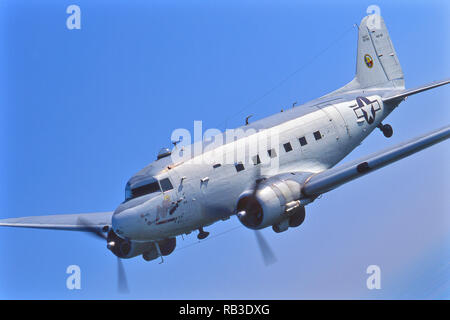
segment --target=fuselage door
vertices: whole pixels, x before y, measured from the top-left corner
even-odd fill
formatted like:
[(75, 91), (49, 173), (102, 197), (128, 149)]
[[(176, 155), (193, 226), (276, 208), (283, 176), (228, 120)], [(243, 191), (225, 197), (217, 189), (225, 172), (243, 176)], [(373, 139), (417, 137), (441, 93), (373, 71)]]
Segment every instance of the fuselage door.
[(350, 136), (349, 130), (344, 118), (338, 110), (333, 104), (325, 104), (317, 106), (317, 107), (324, 112), (329, 121), (331, 126), (328, 126), (328, 130), (332, 130), (336, 140), (343, 140), (344, 142), (348, 140)]

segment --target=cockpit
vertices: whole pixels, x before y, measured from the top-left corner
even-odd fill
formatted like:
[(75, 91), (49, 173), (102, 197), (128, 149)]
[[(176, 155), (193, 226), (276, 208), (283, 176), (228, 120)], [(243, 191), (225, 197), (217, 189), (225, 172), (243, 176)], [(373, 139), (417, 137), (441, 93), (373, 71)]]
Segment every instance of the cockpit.
[(125, 202), (126, 202), (132, 199), (151, 194), (165, 192), (174, 188), (169, 178), (165, 178), (160, 180), (155, 179), (154, 177), (143, 182), (131, 186), (129, 182), (127, 184), (125, 190)]

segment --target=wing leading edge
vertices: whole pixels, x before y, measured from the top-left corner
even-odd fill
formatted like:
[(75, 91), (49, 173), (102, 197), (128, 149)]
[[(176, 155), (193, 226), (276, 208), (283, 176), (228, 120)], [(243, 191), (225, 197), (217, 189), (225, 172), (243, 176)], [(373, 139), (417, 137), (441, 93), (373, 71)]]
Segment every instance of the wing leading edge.
[(450, 83), (450, 79), (446, 79), (444, 80), (438, 81), (414, 88), (400, 91), (395, 91), (391, 94), (387, 96), (383, 97), (383, 101), (386, 102), (396, 101), (400, 101), (408, 97), (409, 96), (419, 93), (448, 84)]
[(102, 228), (106, 226), (111, 227), (111, 222), (112, 212), (99, 212), (95, 213), (68, 214), (58, 215), (36, 216), (4, 219), (0, 220), (0, 226), (47, 229), (60, 230), (85, 231), (93, 230), (91, 228)]
[(317, 196), (332, 190), (345, 183), (369, 173), (408, 156), (449, 138), (450, 138), (450, 125), (422, 136), (373, 154), (355, 161), (320, 172), (311, 176), (305, 183), (302, 192), (307, 196)]

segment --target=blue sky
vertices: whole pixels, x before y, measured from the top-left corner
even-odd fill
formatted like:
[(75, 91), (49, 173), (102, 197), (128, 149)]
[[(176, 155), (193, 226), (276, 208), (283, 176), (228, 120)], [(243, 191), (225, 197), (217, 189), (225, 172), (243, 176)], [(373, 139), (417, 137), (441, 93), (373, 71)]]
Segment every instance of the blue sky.
[[(131, 175), (153, 160), (161, 147), (170, 145), (170, 133), (177, 128), (193, 129), (193, 120), (202, 120), (204, 128), (231, 128), (243, 124), (246, 115), (262, 118), (289, 106), (296, 101), (300, 104), (338, 88), (352, 79), (355, 71), (356, 29), (351, 26), (360, 21), (369, 5), (376, 4), (380, 7), (404, 71), (407, 88), (450, 76), (448, 1), (316, 1), (309, 3), (293, 1), (1, 1), (0, 74), (1, 218), (50, 214), (104, 211), (112, 210), (123, 200), (125, 183)], [(178, 240), (178, 249), (161, 265), (138, 258), (124, 261), (131, 293), (120, 296), (116, 291), (116, 260), (103, 244), (84, 233), (2, 228), (0, 232), (0, 299), (47, 299), (141, 298), (148, 299), (196, 299), (399, 298), (450, 298), (449, 143), (444, 142), (331, 192), (307, 207), (307, 218), (301, 227), (279, 234), (265, 229), (264, 234), (279, 258), (275, 265), (265, 267), (260, 257), (253, 232), (242, 227), (235, 218), (206, 228), (213, 235), (226, 232), (197, 245), (194, 234)], [(408, 98), (387, 120), (394, 127), (394, 136), (388, 140), (376, 131), (344, 161), (362, 156), (448, 124), (450, 119), (448, 86)], [(80, 265), (82, 274), (82, 289), (69, 291), (66, 287), (66, 267), (72, 264)], [(82, 13), (81, 30), (67, 30), (65, 9), (71, 4), (79, 5)], [(372, 264), (380, 265), (382, 290), (368, 290), (366, 268)]]

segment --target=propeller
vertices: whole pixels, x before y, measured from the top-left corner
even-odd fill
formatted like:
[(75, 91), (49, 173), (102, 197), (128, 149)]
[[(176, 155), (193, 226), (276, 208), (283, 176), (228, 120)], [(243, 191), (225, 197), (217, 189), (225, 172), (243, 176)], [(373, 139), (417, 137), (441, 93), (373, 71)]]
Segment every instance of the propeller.
[(274, 254), (269, 245), (259, 230), (255, 230), (255, 234), (259, 248), (261, 252), (264, 262), (265, 265), (268, 266), (276, 262), (277, 260)]
[[(126, 276), (125, 270), (121, 258), (117, 256), (117, 262), (118, 270), (117, 268), (118, 290), (121, 293), (128, 293), (129, 291)], [(107, 235), (100, 229), (95, 227), (91, 226), (88, 222), (81, 218), (78, 219), (78, 224), (82, 226), (85, 232), (97, 238), (97, 239), (101, 239), (107, 241), (108, 239)], [(107, 246), (110, 251), (115, 244), (112, 240), (111, 242), (107, 243)]]
[[(259, 248), (265, 265), (268, 266), (276, 262), (277, 260), (274, 253), (273, 252), (268, 243), (265, 239), (263, 235), (259, 230), (255, 230), (255, 234), (258, 245)], [(265, 179), (261, 177), (261, 169), (259, 168), (258, 172), (259, 178), (255, 180), (255, 184), (254, 184), (252, 193), (251, 197), (255, 198), (258, 191), (260, 185)]]
[(121, 293), (129, 293), (128, 284), (127, 282), (125, 270), (121, 258), (117, 257), (118, 273), (118, 291)]
[(82, 218), (78, 218), (78, 225), (82, 226), (85, 232), (97, 238), (104, 239), (102, 240), (107, 240), (107, 235), (106, 235), (98, 228), (94, 227), (89, 224), (89, 222)]

